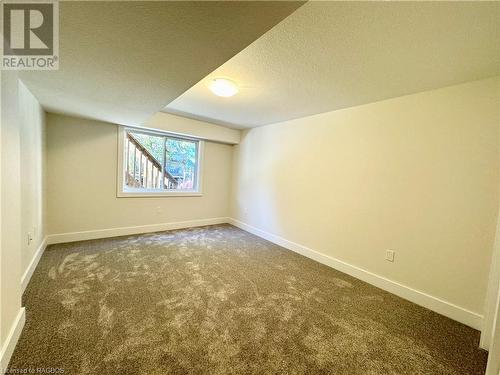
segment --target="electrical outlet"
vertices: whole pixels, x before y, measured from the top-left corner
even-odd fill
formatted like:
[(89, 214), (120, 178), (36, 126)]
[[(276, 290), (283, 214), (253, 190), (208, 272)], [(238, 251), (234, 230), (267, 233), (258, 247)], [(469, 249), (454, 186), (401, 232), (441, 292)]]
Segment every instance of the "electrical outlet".
[(33, 237), (31, 233), (28, 233), (27, 236), (27, 244), (30, 245), (33, 239)]
[(395, 251), (391, 250), (386, 250), (385, 259), (390, 262), (394, 262)]

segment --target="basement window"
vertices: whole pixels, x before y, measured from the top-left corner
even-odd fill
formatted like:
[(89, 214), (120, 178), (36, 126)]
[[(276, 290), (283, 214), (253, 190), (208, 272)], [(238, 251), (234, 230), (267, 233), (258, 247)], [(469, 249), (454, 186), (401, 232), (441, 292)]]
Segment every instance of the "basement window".
[(194, 196), (201, 195), (200, 165), (202, 141), (185, 137), (158, 132), (119, 127), (118, 187), (117, 192), (118, 197), (143, 196)]

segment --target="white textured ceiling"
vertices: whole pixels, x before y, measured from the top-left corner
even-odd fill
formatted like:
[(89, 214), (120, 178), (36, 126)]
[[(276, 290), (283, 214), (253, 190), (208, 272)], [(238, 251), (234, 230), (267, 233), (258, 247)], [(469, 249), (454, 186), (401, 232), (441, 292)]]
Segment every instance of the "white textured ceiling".
[[(432, 89), (500, 74), (500, 2), (310, 2), (300, 8), (275, 27), (168, 105), (164, 110), (170, 112), (240, 128), (253, 127)], [(241, 87), (240, 93), (230, 98), (215, 97), (206, 86), (214, 77), (227, 77), (236, 81)]]
[(225, 62), (295, 10), (303, 2), (226, 2), (110, 1), (60, 1), (60, 69), (56, 71), (23, 72), (20, 77), (47, 110), (129, 125), (139, 125), (210, 72)]

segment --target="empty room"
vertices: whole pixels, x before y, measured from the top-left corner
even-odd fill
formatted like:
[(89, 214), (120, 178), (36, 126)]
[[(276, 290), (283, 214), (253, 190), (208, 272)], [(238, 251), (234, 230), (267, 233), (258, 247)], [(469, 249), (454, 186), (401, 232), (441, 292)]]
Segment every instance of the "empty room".
[(0, 374), (158, 375), (162, 374), (500, 375), (500, 1), (75, 1), (1, 1), (0, 252)]

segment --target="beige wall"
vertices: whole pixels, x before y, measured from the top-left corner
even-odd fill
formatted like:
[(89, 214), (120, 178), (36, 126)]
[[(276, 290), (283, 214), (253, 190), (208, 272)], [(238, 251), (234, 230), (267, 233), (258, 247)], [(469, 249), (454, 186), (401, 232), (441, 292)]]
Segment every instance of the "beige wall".
[[(14, 324), (21, 307), (21, 273), (20, 256), (21, 218), (20, 211), (21, 197), (20, 174), (20, 129), (18, 115), (18, 81), (16, 72), (1, 72), (1, 143), (0, 147), (1, 153), (1, 200), (0, 267), (0, 350), (5, 347), (7, 337)], [(1, 358), (0, 366), (5, 365), (5, 358)]]
[[(233, 191), (231, 206), (232, 217), (263, 230), (475, 312), (482, 313), (498, 208), (499, 158), (498, 152), (499, 110), (499, 77), (402, 97), (257, 128), (244, 132), (240, 145), (235, 146)], [(395, 263), (384, 261), (385, 249), (396, 250)]]
[(162, 112), (158, 112), (147, 121), (144, 125), (146, 127), (163, 130), (180, 134), (200, 137), (204, 139), (230, 144), (236, 144), (240, 142), (241, 131), (236, 129), (232, 129), (222, 126), (193, 119)]
[[(19, 114), (20, 128), (21, 174), (21, 266), (23, 273), (27, 270), (45, 236), (45, 186), (44, 182), (45, 170), (45, 114), (43, 109), (36, 99), (21, 81), (19, 88), (19, 104), (22, 109)], [(28, 233), (33, 240), (28, 244)]]
[[(1, 135), (0, 149), (1, 161), (0, 239), (0, 354), (0, 368), (6, 367), (15, 344), (16, 336), (9, 338), (9, 334), (17, 327), (19, 334), (23, 321), (16, 325), (21, 313), (22, 277), (33, 258), (45, 235), (44, 224), (44, 155), (44, 112), (36, 99), (19, 80), (15, 72), (2, 72)], [(32, 233), (33, 241), (28, 246), (27, 239), (28, 232)]]
[(47, 150), (48, 178), (47, 183), (48, 205), (48, 229), (50, 234), (56, 234), (135, 226), (224, 217), (228, 215), (230, 177), (232, 158), (232, 146), (205, 141), (203, 171), (203, 197), (116, 198), (117, 154), (117, 126), (113, 124), (53, 114), (47, 114)]

